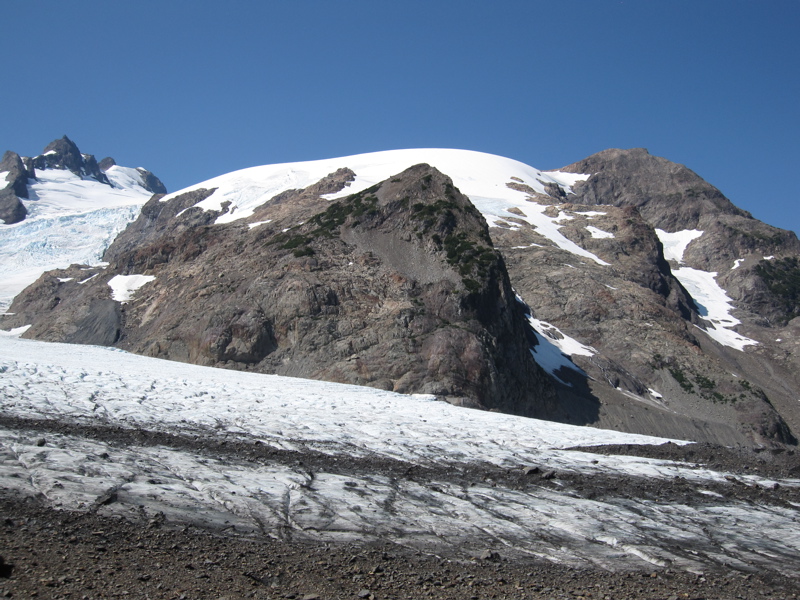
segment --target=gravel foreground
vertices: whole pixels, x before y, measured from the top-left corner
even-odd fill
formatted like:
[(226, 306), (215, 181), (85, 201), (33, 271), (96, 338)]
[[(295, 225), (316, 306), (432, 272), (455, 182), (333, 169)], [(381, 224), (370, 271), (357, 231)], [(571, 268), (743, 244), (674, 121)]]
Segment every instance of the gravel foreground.
[(661, 599), (798, 598), (800, 581), (772, 574), (747, 574), (737, 571), (696, 574), (666, 570), (627, 572), (576, 569), (542, 562), (506, 559), (500, 553), (486, 552), (475, 560), (460, 560), (423, 554), (394, 544), (340, 545), (300, 543), (270, 539), (247, 539), (225, 536), (191, 527), (174, 528), (155, 520), (136, 522), (84, 512), (67, 512), (44, 507), (38, 500), (4, 497), (0, 499), (0, 598), (94, 599), (111, 598), (236, 600), (241, 598), (314, 600), (358, 598), (372, 600), (415, 598), (470, 599), (546, 599), (550, 598)]

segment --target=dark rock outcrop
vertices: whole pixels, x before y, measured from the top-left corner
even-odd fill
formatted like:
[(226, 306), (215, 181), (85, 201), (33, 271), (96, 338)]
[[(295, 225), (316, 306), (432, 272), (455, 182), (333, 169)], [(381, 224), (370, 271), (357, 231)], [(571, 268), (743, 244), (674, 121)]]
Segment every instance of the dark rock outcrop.
[(6, 178), (6, 188), (11, 190), (16, 195), (21, 198), (28, 198), (28, 192), (27, 187), (28, 179), (34, 178), (34, 173), (27, 168), (19, 155), (11, 151), (6, 151), (0, 164), (0, 172), (7, 172)]
[(5, 224), (10, 225), (24, 220), (27, 214), (27, 210), (21, 201), (9, 188), (0, 190), (0, 219)]
[(5, 173), (4, 181), (0, 181), (0, 196), (0, 219), (6, 224), (12, 224), (23, 220), (28, 213), (20, 198), (28, 198), (27, 181), (32, 175), (27, 169), (19, 155), (10, 151), (6, 151), (0, 164), (0, 173)]
[(160, 179), (151, 172), (143, 168), (140, 167), (136, 169), (139, 173), (141, 177), (143, 187), (147, 190), (155, 194), (167, 194), (167, 189)]
[(114, 158), (110, 157), (106, 157), (100, 161), (99, 160), (98, 166), (103, 172), (107, 171), (111, 167), (117, 164)]

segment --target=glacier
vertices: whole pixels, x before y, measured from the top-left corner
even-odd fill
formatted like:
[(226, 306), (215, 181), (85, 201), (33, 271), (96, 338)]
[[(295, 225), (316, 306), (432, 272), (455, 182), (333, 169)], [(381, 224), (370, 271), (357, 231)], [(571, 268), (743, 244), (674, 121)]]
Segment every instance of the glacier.
[(13, 225), (0, 225), (0, 312), (5, 312), (16, 295), (48, 270), (67, 267), (72, 264), (96, 265), (100, 262), (104, 251), (117, 235), (138, 216), (142, 206), (153, 194), (144, 188), (136, 170), (113, 165), (106, 173), (112, 185), (104, 184), (90, 178), (82, 178), (67, 170), (57, 169), (37, 170), (37, 180), (29, 180), (28, 189), (29, 199), (21, 199), (29, 213), (26, 219)]
[[(760, 503), (738, 497), (739, 490), (781, 490), (796, 497), (800, 481), (731, 473), (687, 462), (591, 452), (591, 447), (606, 444), (663, 444), (669, 440), (459, 408), (427, 396), (407, 396), (368, 388), (203, 367), (148, 358), (106, 348), (45, 343), (0, 335), (0, 395), (4, 428), (0, 428), (0, 487), (22, 496), (37, 496), (61, 510), (87, 510), (127, 518), (158, 517), (243, 536), (258, 535), (326, 542), (390, 541), (426, 552), (462, 556), (470, 548), (499, 547), (505, 556), (534, 558), (566, 565), (589, 565), (608, 570), (666, 567), (700, 573), (709, 568), (774, 571), (793, 576), (800, 574), (800, 532), (796, 526), (799, 504), (783, 501)], [(632, 485), (660, 485), (670, 500), (630, 494)], [(585, 482), (607, 487), (597, 496), (580, 492)], [(531, 467), (551, 474), (537, 478), (526, 474)]]

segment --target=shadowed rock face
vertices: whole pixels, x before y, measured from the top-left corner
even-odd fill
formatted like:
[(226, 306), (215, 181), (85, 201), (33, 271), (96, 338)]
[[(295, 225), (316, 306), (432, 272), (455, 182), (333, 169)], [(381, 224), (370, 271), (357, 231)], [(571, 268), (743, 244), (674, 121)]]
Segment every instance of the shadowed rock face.
[[(218, 213), (192, 207), (214, 191), (200, 190), (161, 202), (157, 196), (147, 203), (138, 219), (105, 253), (110, 265), (87, 283), (61, 282), (71, 271), (48, 274), (18, 297), (11, 310), (34, 324), (27, 335), (37, 339), (107, 344), (160, 358), (365, 385), (404, 392), (434, 393), (458, 403), (544, 417), (556, 410), (553, 383), (533, 361), (530, 351), (532, 342), (522, 306), (516, 300), (501, 255), (494, 250), (484, 218), (446, 176), (427, 165), (418, 165), (367, 190), (332, 203), (319, 196), (342, 188), (353, 175), (345, 169), (308, 188), (286, 192), (266, 203), (247, 220), (215, 226)], [(155, 275), (118, 313), (110, 309), (109, 280), (116, 274)], [(94, 271), (81, 271), (83, 281)]]
[(4, 180), (0, 180), (0, 186), (4, 186), (0, 191), (0, 219), (6, 224), (17, 223), (25, 218), (27, 211), (20, 198), (27, 198), (27, 180), (31, 175), (26, 168), (19, 155), (10, 151), (6, 151), (0, 164), (0, 173), (6, 173)]

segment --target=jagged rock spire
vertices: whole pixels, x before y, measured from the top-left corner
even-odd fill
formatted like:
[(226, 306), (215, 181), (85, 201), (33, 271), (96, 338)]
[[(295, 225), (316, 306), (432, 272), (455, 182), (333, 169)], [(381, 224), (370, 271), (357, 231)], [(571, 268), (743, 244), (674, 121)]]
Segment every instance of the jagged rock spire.
[(110, 184), (109, 180), (99, 167), (94, 155), (82, 154), (76, 144), (65, 135), (62, 138), (55, 140), (46, 146), (42, 154), (33, 159), (33, 166), (37, 169), (66, 169), (81, 177), (91, 177), (102, 183)]

